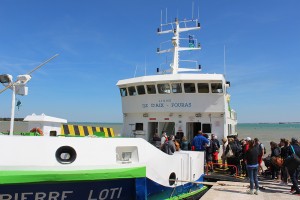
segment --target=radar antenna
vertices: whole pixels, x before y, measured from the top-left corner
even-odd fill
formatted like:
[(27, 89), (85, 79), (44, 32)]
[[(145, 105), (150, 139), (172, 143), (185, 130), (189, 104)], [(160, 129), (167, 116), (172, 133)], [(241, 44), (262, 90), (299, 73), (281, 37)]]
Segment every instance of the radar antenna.
[[(172, 52), (173, 54), (173, 60), (171, 64), (170, 65), (171, 69), (170, 70), (171, 73), (176, 74), (180, 72), (195, 71), (201, 71), (200, 67), (201, 66), (196, 64), (196, 67), (193, 69), (186, 68), (182, 68), (179, 66), (179, 62), (185, 60), (180, 60), (179, 57), (179, 53), (182, 51), (189, 51), (200, 50), (201, 48), (200, 43), (198, 43), (196, 39), (192, 36), (191, 35), (187, 38), (181, 38), (180, 35), (183, 31), (184, 32), (195, 30), (200, 30), (200, 24), (197, 19), (193, 19), (189, 20), (185, 19), (181, 21), (180, 21), (176, 17), (174, 22), (173, 22), (162, 24), (159, 25), (161, 26), (157, 29), (157, 33), (160, 35), (162, 34), (173, 33), (173, 37), (171, 38), (171, 42), (173, 46), (173, 47), (167, 49), (161, 50), (161, 46), (157, 49), (157, 53), (161, 54), (162, 53), (167, 53)], [(181, 41), (188, 41), (189, 45), (185, 47), (181, 47), (180, 44)], [(192, 12), (192, 18), (194, 14)], [(194, 4), (193, 6), (193, 11), (194, 9)], [(162, 22), (162, 18), (161, 16), (161, 20)], [(182, 28), (181, 24), (183, 24)], [(162, 17), (162, 12), (161, 15)]]

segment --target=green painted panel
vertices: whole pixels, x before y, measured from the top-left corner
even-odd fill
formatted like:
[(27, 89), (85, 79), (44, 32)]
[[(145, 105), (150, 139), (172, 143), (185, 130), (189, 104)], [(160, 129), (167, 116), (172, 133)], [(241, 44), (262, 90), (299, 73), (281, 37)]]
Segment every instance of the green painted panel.
[(15, 171), (0, 171), (0, 184), (10, 184), (23, 183), (46, 182), (55, 182), (78, 181), (102, 180), (113, 179), (136, 178), (146, 177), (146, 167), (137, 167), (133, 168), (126, 168), (110, 169), (88, 170), (61, 171), (19, 171), (21, 170)]

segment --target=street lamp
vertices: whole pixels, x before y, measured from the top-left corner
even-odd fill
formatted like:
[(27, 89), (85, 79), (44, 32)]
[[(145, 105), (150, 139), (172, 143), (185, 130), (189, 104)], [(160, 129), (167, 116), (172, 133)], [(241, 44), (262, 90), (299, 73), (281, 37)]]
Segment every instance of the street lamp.
[[(15, 108), (15, 97), (17, 95), (15, 94), (24, 96), (28, 94), (28, 87), (26, 87), (26, 83), (31, 79), (31, 76), (26, 74), (27, 75), (19, 75), (16, 82), (13, 82), (13, 78), (11, 75), (7, 74), (2, 74), (4, 75), (0, 75), (0, 82), (7, 88), (13, 89), (12, 90), (12, 102), (11, 113), (10, 130), (9, 135), (13, 135), (14, 124)], [(5, 85), (6, 84), (8, 85)]]
[(7, 74), (0, 75), (0, 81), (5, 87), (4, 89), (0, 91), (0, 94), (7, 90), (8, 89), (12, 89), (12, 102), (11, 115), (10, 130), (9, 135), (12, 136), (13, 134), (14, 123), (15, 107), (15, 98), (16, 94), (19, 95), (25, 96), (28, 95), (28, 88), (26, 85), (26, 84), (31, 78), (31, 74), (38, 69), (59, 55), (57, 54), (56, 54), (38, 66), (28, 73), (26, 74), (17, 76), (17, 79), (14, 83), (11, 75)]

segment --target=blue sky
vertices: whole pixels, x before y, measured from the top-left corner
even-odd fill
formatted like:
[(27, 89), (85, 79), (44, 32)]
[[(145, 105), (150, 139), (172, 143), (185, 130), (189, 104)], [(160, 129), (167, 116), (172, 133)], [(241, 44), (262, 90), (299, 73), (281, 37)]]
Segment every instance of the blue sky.
[[(27, 0), (0, 0), (0, 74), (8, 73), (15, 76), (26, 73), (42, 62), (56, 53), (61, 55), (33, 74), (32, 79), (28, 84), (30, 95), (22, 97), (18, 96), (22, 103), (22, 107), (16, 111), (16, 117), (24, 117), (30, 113), (42, 114), (64, 118), (69, 121), (122, 122), (121, 100), (116, 84), (119, 79), (134, 77), (135, 68), (137, 77), (146, 74), (154, 74), (156, 69), (165, 58), (156, 54), (156, 49), (165, 38), (157, 35), (156, 30), (160, 23), (160, 10), (168, 9), (168, 22), (173, 21), (175, 17), (191, 19), (192, 1), (195, 6), (195, 16), (199, 15), (202, 29), (196, 35), (202, 46), (202, 50), (191, 56), (199, 60), (205, 73), (223, 73), (223, 49), (226, 44), (226, 77), (231, 83), (231, 106), (237, 111), (239, 122), (267, 122), (300, 121), (300, 86), (298, 82), (300, 78), (300, 0), (254, 0), (250, 1), (234, 0), (158, 0), (145, 1), (131, 0), (53, 0), (49, 1)], [(0, 117), (10, 117), (11, 91), (7, 91), (0, 96)]]

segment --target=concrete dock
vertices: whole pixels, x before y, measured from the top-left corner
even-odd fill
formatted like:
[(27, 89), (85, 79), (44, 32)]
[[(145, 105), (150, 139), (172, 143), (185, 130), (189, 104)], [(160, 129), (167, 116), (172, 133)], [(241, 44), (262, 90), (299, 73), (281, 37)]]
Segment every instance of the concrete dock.
[(285, 200), (283, 199), (294, 200), (300, 200), (300, 195), (294, 195), (290, 192), (291, 184), (286, 185), (282, 185), (272, 180), (261, 180), (259, 182), (261, 189), (258, 195), (251, 195), (246, 193), (246, 190), (248, 190), (249, 182), (241, 182), (223, 181), (219, 181), (210, 188), (200, 200), (218, 200), (222, 199), (233, 200), (231, 199), (240, 200), (240, 199), (247, 200), (271, 200), (278, 199)]

